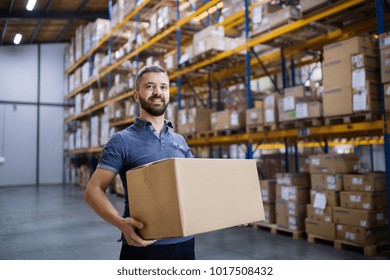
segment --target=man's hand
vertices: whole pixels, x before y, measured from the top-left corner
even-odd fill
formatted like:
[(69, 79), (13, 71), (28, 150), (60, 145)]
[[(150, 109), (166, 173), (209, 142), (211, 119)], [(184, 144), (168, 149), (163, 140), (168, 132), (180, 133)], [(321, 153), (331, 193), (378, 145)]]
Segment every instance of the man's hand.
[(143, 223), (136, 220), (132, 218), (128, 217), (123, 219), (120, 226), (119, 227), (123, 234), (128, 244), (129, 245), (137, 247), (144, 247), (152, 244), (157, 241), (155, 240), (144, 240), (135, 232), (135, 228), (142, 229), (144, 225), (143, 224)]

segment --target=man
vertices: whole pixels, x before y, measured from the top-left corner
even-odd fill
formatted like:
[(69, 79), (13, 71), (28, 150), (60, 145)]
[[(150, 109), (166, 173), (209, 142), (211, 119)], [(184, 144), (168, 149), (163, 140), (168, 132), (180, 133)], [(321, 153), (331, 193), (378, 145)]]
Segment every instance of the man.
[[(131, 187), (131, 182), (126, 182), (126, 171), (139, 166), (158, 160), (175, 157), (184, 158), (192, 157), (191, 151), (182, 135), (172, 132), (172, 124), (164, 119), (164, 114), (169, 102), (169, 81), (167, 72), (161, 66), (150, 66), (142, 68), (137, 74), (135, 82), (136, 86), (134, 98), (140, 105), (140, 115), (131, 126), (113, 135), (104, 148), (97, 167), (86, 188), (84, 198), (89, 205), (100, 217), (121, 230), (122, 234), (122, 244), (120, 259), (195, 259), (194, 248), (194, 238), (190, 237), (159, 240), (143, 240), (137, 233), (137, 229), (141, 229), (145, 225), (140, 221), (131, 218), (127, 196), (127, 187)], [(122, 180), (125, 191), (125, 207), (123, 216), (120, 215), (106, 196), (105, 191), (118, 172)]]

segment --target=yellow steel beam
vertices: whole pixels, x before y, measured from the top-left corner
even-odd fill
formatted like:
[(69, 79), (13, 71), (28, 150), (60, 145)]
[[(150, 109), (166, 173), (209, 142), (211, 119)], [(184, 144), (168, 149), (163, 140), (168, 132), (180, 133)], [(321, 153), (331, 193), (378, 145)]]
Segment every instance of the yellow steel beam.
[(128, 21), (141, 11), (151, 0), (145, 0), (138, 6), (128, 15), (120, 22), (107, 34), (86, 54), (84, 55), (77, 61), (65, 71), (65, 75), (68, 75), (73, 71), (83, 62), (87, 60), (89, 56), (96, 52), (99, 48), (111, 38), (114, 33), (118, 30)]
[(226, 51), (219, 54), (206, 60), (193, 65), (182, 70), (176, 72), (172, 74), (170, 78), (175, 78), (198, 69), (214, 63), (218, 61), (228, 57), (241, 51), (262, 43), (269, 41), (289, 32), (296, 30), (309, 24), (312, 22), (317, 21), (331, 15), (364, 2), (366, 0), (350, 0), (348, 1), (342, 2), (323, 11), (313, 15), (307, 18), (298, 20), (292, 23), (285, 25), (267, 33), (257, 38), (253, 39), (249, 41), (245, 44), (239, 46), (232, 50)]
[(135, 90), (131, 90), (131, 91), (125, 93), (114, 97), (107, 100), (84, 111), (80, 114), (79, 115), (75, 115), (65, 118), (64, 122), (70, 122), (75, 120), (80, 119), (87, 116), (92, 113), (97, 111), (103, 108), (109, 104), (115, 102), (128, 98), (134, 95)]

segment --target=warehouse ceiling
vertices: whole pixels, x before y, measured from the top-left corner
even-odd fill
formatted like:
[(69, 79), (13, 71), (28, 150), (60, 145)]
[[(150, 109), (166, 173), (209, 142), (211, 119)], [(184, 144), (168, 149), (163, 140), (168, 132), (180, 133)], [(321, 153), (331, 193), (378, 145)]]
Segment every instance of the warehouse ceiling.
[(31, 12), (26, 9), (27, 0), (0, 0), (0, 45), (12, 45), (15, 34), (19, 33), (23, 36), (20, 44), (52, 43), (61, 42), (68, 42), (74, 34), (77, 27), (89, 21), (93, 21), (97, 18), (108, 18), (108, 0), (37, 0), (35, 7)]

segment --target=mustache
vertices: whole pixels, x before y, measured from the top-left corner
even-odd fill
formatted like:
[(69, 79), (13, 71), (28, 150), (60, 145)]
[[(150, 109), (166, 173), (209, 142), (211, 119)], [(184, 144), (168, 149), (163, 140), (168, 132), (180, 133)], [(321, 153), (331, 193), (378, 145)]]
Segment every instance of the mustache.
[(163, 96), (155, 95), (153, 97), (152, 95), (149, 99), (148, 97), (148, 101), (152, 100), (153, 99), (159, 99), (163, 102), (165, 103), (165, 98)]

